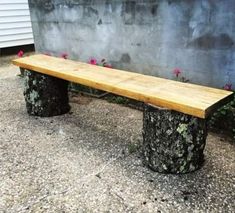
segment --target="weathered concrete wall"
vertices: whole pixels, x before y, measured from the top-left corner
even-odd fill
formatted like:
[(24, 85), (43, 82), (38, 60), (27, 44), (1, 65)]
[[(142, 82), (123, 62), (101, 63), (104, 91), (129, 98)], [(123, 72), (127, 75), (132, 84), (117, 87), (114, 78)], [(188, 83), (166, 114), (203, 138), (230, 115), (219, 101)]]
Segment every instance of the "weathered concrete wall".
[(169, 78), (173, 78), (172, 72), (173, 68), (178, 67), (182, 69), (185, 76), (192, 82), (220, 87), (227, 83), (235, 83), (235, 7), (234, 0), (132, 0), (29, 0), (35, 40), (36, 50), (40, 52), (50, 52), (58, 55), (63, 52), (67, 52), (72, 59), (78, 59), (82, 61), (86, 61), (92, 56), (100, 59), (105, 58), (113, 64), (115, 68), (125, 69), (137, 72)]

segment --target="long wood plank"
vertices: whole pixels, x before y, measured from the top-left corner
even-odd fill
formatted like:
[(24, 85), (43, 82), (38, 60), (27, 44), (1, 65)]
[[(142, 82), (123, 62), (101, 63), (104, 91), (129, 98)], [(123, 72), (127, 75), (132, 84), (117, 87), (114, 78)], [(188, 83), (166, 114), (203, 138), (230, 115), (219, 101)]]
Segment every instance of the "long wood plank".
[(178, 111), (183, 113), (202, 118), (206, 118), (211, 112), (232, 98), (232, 92), (198, 85), (188, 83), (184, 83), (161, 78), (139, 74), (137, 73), (124, 71), (115, 69), (111, 69), (74, 61), (39, 54), (13, 60), (13, 64), (23, 68), (56, 77), (73, 82), (78, 83), (95, 88), (134, 99), (140, 101), (154, 105)]

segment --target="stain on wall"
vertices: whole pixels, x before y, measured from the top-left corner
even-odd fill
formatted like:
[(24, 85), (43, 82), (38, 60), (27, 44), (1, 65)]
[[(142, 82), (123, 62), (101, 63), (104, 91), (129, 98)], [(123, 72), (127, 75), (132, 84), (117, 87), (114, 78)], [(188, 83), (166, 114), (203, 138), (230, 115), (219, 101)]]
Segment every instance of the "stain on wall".
[(115, 67), (145, 74), (167, 78), (173, 78), (172, 71), (176, 66), (183, 70), (184, 76), (192, 82), (221, 88), (224, 84), (229, 83), (235, 84), (235, 7), (234, 0), (158, 0), (114, 0), (29, 0), (32, 21), (36, 48), (37, 52), (50, 52), (58, 56), (61, 52), (67, 52), (71, 58), (86, 61), (91, 57), (95, 57), (99, 59), (105, 58), (113, 63)]
[(189, 46), (192, 46), (199, 49), (201, 48), (202, 49), (228, 49), (233, 48), (234, 42), (231, 37), (227, 34), (225, 34), (223, 33), (215, 36), (208, 33), (208, 34), (203, 35), (195, 39), (190, 43), (189, 42)]

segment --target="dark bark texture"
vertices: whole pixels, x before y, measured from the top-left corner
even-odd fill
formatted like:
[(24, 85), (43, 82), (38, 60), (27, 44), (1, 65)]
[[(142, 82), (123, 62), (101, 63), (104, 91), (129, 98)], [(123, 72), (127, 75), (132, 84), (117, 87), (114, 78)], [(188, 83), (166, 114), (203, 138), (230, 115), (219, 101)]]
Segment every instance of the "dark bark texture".
[(22, 78), (24, 75), (25, 69), (20, 67), (20, 74)]
[(203, 151), (205, 146), (207, 134), (207, 129), (206, 120), (198, 118), (171, 110), (158, 108), (153, 107), (149, 105), (144, 105), (143, 124), (143, 143), (144, 163), (153, 170), (163, 173), (169, 173), (180, 174), (194, 171), (200, 168), (203, 163)]
[(68, 82), (64, 80), (53, 77), (35, 72), (27, 70), (26, 69), (24, 73), (25, 85), (24, 93), (26, 104), (27, 112), (31, 115), (43, 117), (47, 117), (59, 115), (67, 113), (70, 110), (68, 94)]

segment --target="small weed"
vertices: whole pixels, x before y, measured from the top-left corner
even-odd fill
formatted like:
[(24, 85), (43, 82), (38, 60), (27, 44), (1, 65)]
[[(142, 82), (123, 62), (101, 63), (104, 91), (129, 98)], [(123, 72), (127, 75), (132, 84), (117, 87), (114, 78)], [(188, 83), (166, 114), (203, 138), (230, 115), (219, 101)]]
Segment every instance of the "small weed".
[(128, 102), (128, 100), (124, 97), (120, 97), (119, 95), (117, 98), (116, 96), (115, 102), (118, 104), (127, 104)]
[(131, 143), (131, 144), (128, 145), (128, 150), (130, 154), (132, 154), (138, 151), (139, 150), (139, 146), (136, 144)]
[(111, 103), (122, 104), (128, 104), (129, 102), (130, 101), (126, 98), (121, 96), (108, 96), (106, 99), (107, 101)]

